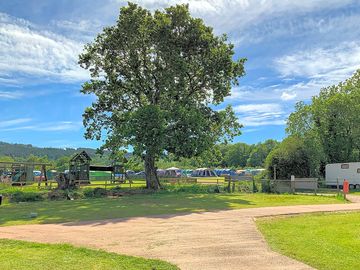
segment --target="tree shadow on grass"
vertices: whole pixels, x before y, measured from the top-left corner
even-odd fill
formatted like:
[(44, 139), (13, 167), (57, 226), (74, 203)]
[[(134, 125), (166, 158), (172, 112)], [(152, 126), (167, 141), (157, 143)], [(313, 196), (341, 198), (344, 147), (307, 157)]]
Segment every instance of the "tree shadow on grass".
[[(233, 209), (234, 204), (250, 207), (257, 204), (250, 201), (221, 194), (170, 194), (165, 195), (138, 195), (109, 199), (109, 198), (68, 201), (62, 201), (13, 204), (0, 207), (0, 226), (7, 225), (32, 224), (64, 223), (65, 226), (69, 226), (82, 224), (98, 226), (110, 223), (114, 223), (123, 222), (130, 219), (149, 216), (153, 218), (160, 218), (164, 219), (176, 216), (182, 216), (194, 213), (198, 213), (210, 211), (220, 211)], [(31, 213), (35, 213), (37, 217), (31, 217)]]

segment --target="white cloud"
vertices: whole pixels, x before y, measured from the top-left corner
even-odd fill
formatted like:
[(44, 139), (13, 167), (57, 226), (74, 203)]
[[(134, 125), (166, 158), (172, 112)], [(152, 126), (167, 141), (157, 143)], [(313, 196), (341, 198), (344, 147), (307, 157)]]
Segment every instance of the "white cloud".
[(236, 87), (232, 88), (231, 92), (231, 96), (225, 97), (225, 101), (230, 103), (237, 102), (241, 102), (250, 101), (248, 102), (271, 101), (277, 100), (279, 99), (277, 94), (274, 95), (274, 89), (270, 89), (273, 87), (257, 88), (249, 86), (242, 86), (240, 87)]
[(0, 89), (0, 100), (9, 99), (19, 99), (23, 97), (24, 97), (24, 93), (20, 91), (1, 91)]
[(273, 103), (268, 103), (266, 104), (250, 104), (240, 105), (234, 106), (234, 110), (237, 114), (238, 113), (256, 112), (260, 113), (275, 112), (282, 111), (281, 107), (279, 104)]
[[(134, 2), (152, 10), (177, 4), (185, 3), (189, 4), (190, 10), (194, 16), (199, 16), (212, 25), (216, 31), (221, 33), (238, 32), (241, 39), (245, 29), (249, 28), (249, 34), (254, 30), (254, 26), (258, 25), (267, 20), (273, 18), (287, 17), (291, 18), (300, 14), (325, 10), (335, 9), (356, 2), (356, 0), (319, 0), (315, 1), (311, 0), (296, 1), (290, 0), (284, 0), (280, 1), (276, 0), (248, 1), (250, 0), (155, 0), (138, 0)], [(117, 0), (118, 3), (124, 4), (127, 1), (121, 0)], [(261, 39), (261, 35), (252, 36), (252, 38)], [(272, 31), (272, 27), (266, 27)], [(249, 41), (249, 35), (247, 39)]]
[(9, 131), (31, 131), (48, 132), (69, 131), (73, 131), (78, 130), (82, 127), (82, 123), (79, 121), (75, 122), (71, 121), (62, 121), (43, 123), (38, 123), (33, 121), (29, 118), (19, 118), (21, 119), (7, 120), (0, 123), (0, 131), (4, 132)]
[(314, 78), (335, 77), (335, 79), (342, 78), (354, 72), (356, 69), (360, 68), (360, 44), (357, 42), (347, 42), (335, 47), (326, 49), (327, 48), (315, 48), (313, 49), (300, 51), (293, 54), (283, 56), (275, 60), (276, 67), (282, 76), (297, 76)]
[(295, 93), (287, 92), (283, 92), (281, 95), (281, 99), (285, 101), (292, 100), (296, 98), (297, 96), (297, 94)]
[(285, 119), (287, 115), (280, 104), (272, 103), (266, 103), (264, 104), (250, 104), (240, 105), (234, 106), (234, 110), (237, 114), (240, 123), (242, 123), (245, 127), (254, 126), (277, 125), (285, 125)]
[(316, 48), (303, 51), (299, 51), (295, 53), (283, 56), (275, 60), (275, 67), (283, 78), (299, 78), (300, 82), (294, 83), (281, 89), (283, 91), (281, 97), (283, 100), (298, 99), (308, 99), (317, 94), (321, 88), (338, 83), (350, 77), (356, 70), (360, 68), (360, 43), (356, 42), (347, 42), (332, 48)]
[(19, 118), (15, 119), (5, 120), (0, 121), (0, 128), (6, 128), (16, 126), (20, 124), (26, 123), (31, 121), (31, 118)]
[(106, 25), (98, 19), (92, 18), (91, 20), (87, 19), (65, 20), (51, 20), (51, 26), (58, 30), (67, 36), (74, 40), (78, 40), (83, 43), (84, 41), (89, 42), (93, 40), (97, 33), (101, 32), (102, 28)]
[(82, 49), (82, 44), (50, 32), (40, 30), (29, 22), (21, 19), (14, 18), (0, 12), (0, 76), (3, 74), (13, 74), (13, 77), (19, 76), (19, 74), (52, 79), (68, 82), (80, 81), (88, 79), (88, 73), (80, 68), (77, 63), (77, 57)]

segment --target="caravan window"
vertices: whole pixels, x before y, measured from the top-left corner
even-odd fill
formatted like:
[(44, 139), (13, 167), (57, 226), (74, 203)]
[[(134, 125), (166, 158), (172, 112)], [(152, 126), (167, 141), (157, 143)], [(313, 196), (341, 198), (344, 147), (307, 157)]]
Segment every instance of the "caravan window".
[(341, 164), (341, 169), (349, 169), (349, 164)]

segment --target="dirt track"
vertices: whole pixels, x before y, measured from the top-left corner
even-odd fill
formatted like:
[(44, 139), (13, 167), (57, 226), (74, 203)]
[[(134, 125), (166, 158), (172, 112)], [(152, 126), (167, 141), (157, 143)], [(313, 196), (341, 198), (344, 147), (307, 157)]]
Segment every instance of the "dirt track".
[(146, 217), (74, 223), (39, 225), (25, 225), (0, 228), (0, 238), (7, 238), (52, 243), (70, 243), (76, 245), (102, 249), (118, 253), (160, 259), (174, 263), (184, 270), (196, 270), (207, 269), (211, 270), (244, 269), (254, 269), (258, 270), (267, 269), (311, 269), (311, 267), (271, 251), (255, 226), (254, 218), (266, 216), (326, 211), (360, 210), (360, 201), (352, 204), (300, 206), (275, 207), (259, 208), (187, 214), (174, 216)]

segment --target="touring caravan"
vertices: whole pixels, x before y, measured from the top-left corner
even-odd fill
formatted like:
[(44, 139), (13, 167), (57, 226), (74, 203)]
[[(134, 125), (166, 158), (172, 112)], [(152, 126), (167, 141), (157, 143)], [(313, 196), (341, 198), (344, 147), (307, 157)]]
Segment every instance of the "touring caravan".
[(341, 187), (344, 180), (344, 179), (348, 180), (350, 185), (350, 188), (360, 188), (360, 162), (352, 162), (348, 163), (343, 163), (327, 164), (325, 168), (325, 171), (326, 185), (331, 186), (336, 186), (338, 180), (338, 182)]

